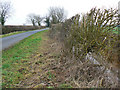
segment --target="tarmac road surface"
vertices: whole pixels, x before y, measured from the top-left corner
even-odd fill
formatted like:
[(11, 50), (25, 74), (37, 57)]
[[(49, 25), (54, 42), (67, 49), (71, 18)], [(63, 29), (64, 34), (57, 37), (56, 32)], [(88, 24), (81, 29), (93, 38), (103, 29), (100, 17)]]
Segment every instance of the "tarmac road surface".
[(47, 30), (49, 28), (44, 28), (46, 29), (43, 29), (31, 31), (26, 32), (18, 34), (13, 35), (6, 37), (2, 38), (2, 50), (0, 50), (1, 51), (10, 47), (11, 46), (15, 45), (15, 44), (24, 39), (31, 35), (41, 31)]

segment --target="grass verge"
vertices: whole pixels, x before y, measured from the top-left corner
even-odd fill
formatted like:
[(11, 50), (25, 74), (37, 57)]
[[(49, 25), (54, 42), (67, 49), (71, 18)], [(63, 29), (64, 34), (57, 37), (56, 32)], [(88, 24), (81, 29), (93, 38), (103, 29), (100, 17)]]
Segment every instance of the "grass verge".
[(44, 37), (43, 34), (49, 30), (45, 30), (47, 31), (42, 31), (35, 34), (23, 40), (18, 43), (13, 47), (5, 51), (3, 51), (2, 56), (2, 81), (3, 79), (2, 83), (3, 89), (4, 87), (9, 88), (14, 87), (15, 84), (19, 84), (19, 81), (22, 79), (24, 79), (24, 75), (28, 73), (30, 71), (27, 68), (28, 65), (31, 59), (30, 59), (33, 53), (35, 53), (35, 50), (36, 52), (38, 48), (41, 44), (42, 38)]
[(1, 38), (13, 35), (22, 33), (27, 32), (29, 31), (15, 31), (17, 32), (13, 32), (6, 34), (0, 35), (0, 39)]

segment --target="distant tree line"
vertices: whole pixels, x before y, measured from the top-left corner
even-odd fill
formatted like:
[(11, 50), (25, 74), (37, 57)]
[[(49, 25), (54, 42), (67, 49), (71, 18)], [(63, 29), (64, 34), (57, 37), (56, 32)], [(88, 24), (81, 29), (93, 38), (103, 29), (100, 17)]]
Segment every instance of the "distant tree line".
[(31, 23), (33, 26), (36, 26), (37, 23), (39, 27), (40, 25), (41, 27), (41, 23), (43, 19), (44, 18), (39, 15), (31, 14), (30, 13), (27, 17), (27, 22)]
[(27, 22), (31, 23), (33, 26), (37, 26), (35, 25), (41, 26), (41, 24), (42, 22), (46, 24), (47, 27), (50, 27), (52, 25), (50, 24), (55, 24), (59, 23), (64, 22), (67, 16), (65, 11), (64, 8), (56, 7), (50, 7), (48, 10), (48, 14), (46, 16), (42, 17), (40, 15), (36, 15), (32, 13), (27, 16)]
[[(34, 26), (41, 26), (41, 23), (45, 23), (47, 27), (49, 27), (53, 24), (55, 24), (59, 23), (64, 22), (67, 16), (65, 11), (64, 8), (58, 7), (50, 7), (48, 10), (48, 14), (47, 15), (42, 17), (41, 15), (37, 15), (33, 13), (32, 13), (28, 15), (27, 16), (27, 22), (32, 24)], [(12, 14), (11, 9), (12, 11), (12, 6), (11, 2), (1, 1), (0, 4), (0, 23), (3, 27), (4, 26), (7, 20)]]

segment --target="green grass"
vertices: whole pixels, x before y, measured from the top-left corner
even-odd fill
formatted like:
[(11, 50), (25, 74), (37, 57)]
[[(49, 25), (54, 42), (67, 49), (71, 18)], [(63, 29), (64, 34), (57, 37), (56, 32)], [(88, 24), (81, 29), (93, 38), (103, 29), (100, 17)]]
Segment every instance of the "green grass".
[[(120, 34), (120, 28), (118, 27), (116, 27), (111, 30), (112, 32), (112, 33), (116, 34)], [(105, 31), (104, 29), (103, 32)]]
[(58, 87), (61, 88), (72, 88), (72, 86), (67, 84), (62, 84)]
[(41, 41), (43, 37), (43, 34), (49, 30), (45, 30), (47, 31), (42, 31), (32, 35), (32, 36), (29, 37), (23, 40), (18, 43), (13, 47), (8, 49), (8, 50), (3, 51), (2, 56), (2, 80), (3, 78), (2, 86), (7, 88), (16, 87), (13, 85), (20, 83), (18, 82), (22, 79), (24, 79), (24, 75), (29, 72), (28, 67), (28, 63), (29, 65), (31, 55), (35, 53), (38, 48), (41, 44)]
[(113, 33), (118, 34), (120, 34), (120, 28), (119, 27), (115, 27), (113, 31)]
[(25, 32), (29, 32), (27, 31), (15, 31), (17, 32), (13, 32), (6, 34), (0, 35), (0, 38), (9, 36), (21, 33)]
[[(66, 84), (62, 84), (57, 87), (58, 88), (74, 88), (70, 85)], [(49, 88), (53, 88), (54, 89), (56, 87), (50, 86), (46, 87)]]

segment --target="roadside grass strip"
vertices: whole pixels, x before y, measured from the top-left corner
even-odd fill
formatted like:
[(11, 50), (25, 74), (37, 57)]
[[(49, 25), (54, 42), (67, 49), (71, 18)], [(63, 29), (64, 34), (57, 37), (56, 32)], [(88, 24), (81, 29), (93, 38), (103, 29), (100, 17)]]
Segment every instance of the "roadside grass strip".
[(27, 68), (31, 59), (30, 59), (35, 52), (41, 44), (42, 38), (44, 38), (44, 35), (43, 34), (49, 31), (47, 30), (43, 31), (42, 31), (32, 35), (25, 39), (21, 41), (12, 47), (7, 50), (3, 51), (2, 54), (2, 87), (5, 88), (3, 87), (9, 88), (14, 87), (15, 84), (19, 84), (19, 81), (22, 79), (24, 79), (24, 75), (28, 73), (29, 71), (29, 69)]
[(28, 31), (15, 31), (17, 32), (13, 32), (6, 34), (0, 35), (0, 39), (1, 38), (13, 35), (26, 32)]

